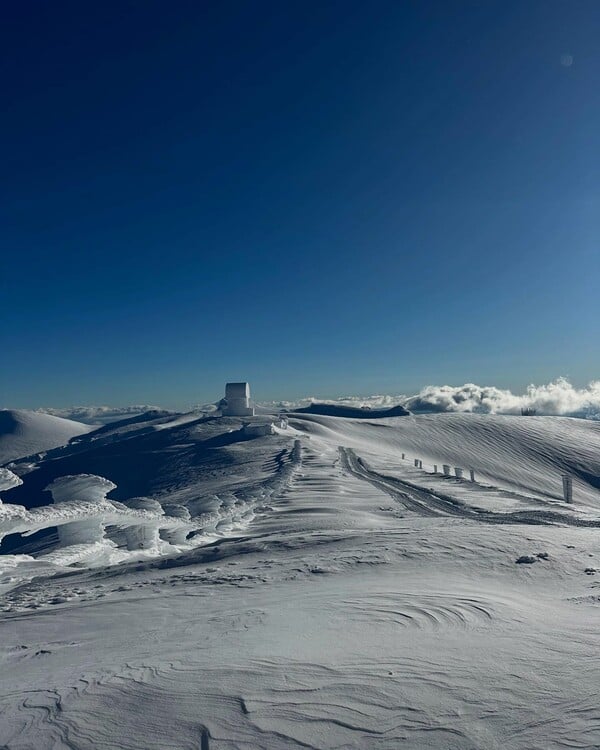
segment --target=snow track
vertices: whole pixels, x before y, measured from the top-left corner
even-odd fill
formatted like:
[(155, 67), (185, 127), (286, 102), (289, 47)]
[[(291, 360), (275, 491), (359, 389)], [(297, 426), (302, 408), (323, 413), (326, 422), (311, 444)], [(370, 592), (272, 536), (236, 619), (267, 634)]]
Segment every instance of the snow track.
[(348, 472), (356, 477), (365, 481), (382, 490), (404, 506), (408, 510), (423, 516), (435, 516), (441, 513), (448, 514), (446, 504), (437, 502), (436, 498), (430, 493), (418, 489), (399, 480), (395, 480), (390, 477), (385, 477), (369, 469), (364, 460), (358, 457), (352, 448), (339, 447), (341, 460), (344, 467)]
[(549, 524), (561, 524), (580, 527), (600, 528), (600, 520), (580, 518), (550, 510), (526, 510), (518, 512), (505, 513), (485, 511), (479, 508), (470, 507), (451, 497), (420, 488), (413, 484), (398, 478), (381, 474), (371, 469), (363, 459), (357, 456), (353, 449), (340, 446), (340, 456), (347, 471), (381, 489), (403, 505), (408, 510), (423, 516), (429, 516), (441, 514), (492, 524), (528, 524), (532, 525)]
[(524, 495), (541, 496), (559, 501), (563, 500), (561, 474), (572, 475), (575, 503), (600, 510), (600, 423), (578, 419), (546, 417), (516, 417), (468, 414), (442, 414), (367, 421), (337, 419), (312, 415), (294, 415), (291, 424), (315, 437), (356, 449), (362, 455), (372, 456), (376, 466), (384, 468), (398, 466), (403, 452), (407, 457), (420, 459), (430, 472), (434, 464), (474, 469), (479, 479), (494, 486), (508, 489)]

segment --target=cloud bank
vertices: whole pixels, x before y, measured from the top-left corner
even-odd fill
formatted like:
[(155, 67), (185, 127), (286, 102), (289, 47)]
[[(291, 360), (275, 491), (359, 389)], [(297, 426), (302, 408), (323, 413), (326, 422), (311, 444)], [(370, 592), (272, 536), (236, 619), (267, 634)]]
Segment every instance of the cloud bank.
[(485, 386), (469, 383), (460, 386), (440, 385), (428, 385), (414, 396), (398, 395), (346, 396), (331, 400), (309, 397), (296, 401), (270, 402), (264, 406), (291, 409), (309, 405), (313, 402), (340, 404), (357, 407), (379, 408), (392, 406), (399, 403), (414, 412), (449, 412), (507, 414), (520, 414), (522, 409), (533, 409), (538, 415), (569, 416), (592, 419), (600, 419), (600, 381), (593, 381), (586, 388), (577, 389), (565, 378), (561, 377), (547, 384), (528, 386), (524, 394), (518, 394), (492, 386)]
[(522, 409), (534, 409), (538, 415), (553, 415), (572, 416), (595, 419), (600, 419), (600, 381), (593, 381), (586, 388), (577, 389), (565, 378), (559, 378), (549, 383), (542, 385), (529, 385), (524, 394), (520, 395), (491, 386), (481, 386), (474, 384), (467, 384), (460, 386), (427, 386), (420, 393), (405, 400), (404, 405), (412, 411), (494, 413), (501, 414), (520, 414)]
[[(518, 394), (492, 386), (485, 386), (469, 383), (460, 386), (440, 385), (428, 385), (417, 394), (410, 396), (399, 394), (379, 394), (367, 396), (344, 396), (334, 399), (321, 399), (313, 396), (295, 400), (258, 402), (259, 411), (271, 412), (278, 409), (292, 410), (296, 408), (308, 406), (314, 402), (344, 405), (359, 408), (386, 408), (400, 404), (415, 413), (441, 413), (446, 412), (504, 414), (520, 414), (522, 409), (534, 409), (537, 415), (560, 416), (570, 416), (589, 419), (600, 420), (600, 380), (590, 382), (585, 388), (576, 388), (565, 378), (561, 377), (547, 384), (528, 386), (525, 393)], [(47, 413), (90, 424), (104, 424), (161, 408), (149, 405), (133, 405), (128, 407), (86, 406), (61, 409), (47, 408), (37, 410)], [(215, 411), (215, 404), (197, 404), (192, 409), (204, 412)]]

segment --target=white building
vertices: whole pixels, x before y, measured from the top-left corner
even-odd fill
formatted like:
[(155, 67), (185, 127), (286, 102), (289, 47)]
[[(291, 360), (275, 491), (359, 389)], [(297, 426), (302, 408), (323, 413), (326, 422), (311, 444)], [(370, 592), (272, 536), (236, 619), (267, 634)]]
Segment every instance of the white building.
[(250, 388), (248, 382), (239, 382), (235, 383), (226, 383), (225, 402), (222, 408), (222, 414), (225, 416), (254, 416), (254, 409), (251, 405), (250, 396)]

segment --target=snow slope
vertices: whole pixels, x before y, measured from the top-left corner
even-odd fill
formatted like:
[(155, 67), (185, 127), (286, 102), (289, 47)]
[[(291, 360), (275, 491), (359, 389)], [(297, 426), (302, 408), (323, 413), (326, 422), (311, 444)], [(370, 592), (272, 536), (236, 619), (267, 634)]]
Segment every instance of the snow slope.
[[(554, 750), (600, 746), (600, 669), (593, 655), (599, 650), (600, 505), (597, 433), (585, 422), (447, 415), (370, 421), (312, 415), (291, 415), (289, 427), (262, 438), (246, 439), (237, 420), (162, 415), (84, 438), (23, 476), (23, 485), (2, 492), (5, 505), (26, 499), (41, 482), (79, 471), (103, 475), (134, 493), (145, 483), (147, 496), (164, 505), (172, 501), (191, 510), (230, 507), (234, 499), (259, 498), (247, 523), (222, 527), (208, 543), (136, 558), (123, 553), (120, 564), (105, 567), (79, 556), (76, 568), (54, 539), (0, 558), (4, 588), (0, 617), (0, 746), (16, 750), (35, 748), (181, 750), (231, 750), (235, 748), (372, 748)], [(485, 484), (450, 479), (413, 467), (416, 456), (465, 464), (469, 457), (487, 474)], [(546, 474), (579, 471), (575, 505), (565, 506), (546, 486)], [(517, 459), (519, 468), (505, 488), (491, 482), (495, 475), (503, 478)]]
[(600, 422), (560, 417), (527, 417), (469, 414), (437, 414), (368, 422), (344, 422), (323, 417), (303, 416), (301, 422), (296, 415), (299, 427), (307, 432), (352, 447), (358, 447), (376, 463), (392, 468), (399, 464), (402, 451), (409, 458), (423, 459), (424, 469), (431, 472), (435, 463), (441, 471), (443, 464), (474, 469), (479, 478), (497, 485), (505, 486), (528, 493), (539, 493), (557, 500), (562, 498), (562, 473), (572, 475), (578, 503), (600, 508)]
[(0, 465), (28, 456), (64, 445), (74, 437), (83, 435), (95, 429), (95, 427), (48, 414), (24, 410), (10, 410), (2, 409), (0, 413)]

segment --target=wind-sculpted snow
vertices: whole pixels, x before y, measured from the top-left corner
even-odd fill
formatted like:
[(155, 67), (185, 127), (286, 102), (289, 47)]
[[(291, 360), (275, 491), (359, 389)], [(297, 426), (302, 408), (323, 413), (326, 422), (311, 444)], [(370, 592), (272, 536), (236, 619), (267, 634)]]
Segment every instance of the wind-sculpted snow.
[(0, 468), (0, 491), (7, 490), (22, 484), (22, 480), (10, 470), (5, 468)]
[(83, 499), (88, 503), (101, 505), (106, 503), (106, 495), (114, 489), (116, 489), (116, 485), (106, 478), (88, 474), (83, 474), (75, 476), (63, 476), (54, 480), (46, 489), (51, 492), (55, 504), (67, 502), (75, 502)]
[[(44, 556), (42, 562), (59, 564), (86, 563), (105, 564), (126, 559), (114, 551), (123, 546), (130, 551), (142, 550), (156, 556), (172, 554), (205, 542), (216, 534), (222, 534), (247, 524), (254, 518), (257, 506), (262, 506), (286, 487), (301, 461), (301, 445), (297, 441), (288, 456), (280, 455), (275, 463), (276, 471), (268, 480), (239, 488), (238, 493), (228, 492), (197, 498), (186, 506), (172, 502), (161, 504), (157, 499), (149, 497), (133, 497), (124, 502), (108, 500), (107, 495), (118, 487), (106, 478), (89, 474), (58, 477), (47, 488), (52, 494), (54, 504), (26, 510), (23, 506), (0, 504), (0, 540), (7, 534), (19, 533), (28, 536), (41, 530), (57, 527), (59, 542), (63, 549)], [(0, 477), (8, 489), (22, 482), (12, 472), (5, 469)]]
[[(16, 750), (55, 748), (82, 750), (358, 749), (395, 750), (400, 747), (434, 750), (582, 750), (599, 745), (598, 597), (600, 504), (594, 478), (598, 475), (598, 425), (580, 420), (508, 417), (466, 414), (362, 420), (303, 414), (290, 416), (288, 428), (253, 440), (244, 435), (241, 422), (184, 415), (157, 416), (103, 431), (48, 457), (22, 476), (23, 484), (4, 490), (5, 507), (17, 508), (26, 521), (44, 517), (59, 531), (73, 522), (102, 521), (103, 540), (63, 545), (52, 530), (46, 537), (28, 537), (18, 554), (0, 556), (0, 746)], [(475, 461), (476, 481), (433, 473), (432, 460), (466, 468)], [(573, 506), (565, 504), (559, 494), (562, 471), (576, 477)], [(49, 506), (48, 484), (59, 501)]]
[(462, 628), (480, 627), (493, 619), (494, 605), (483, 600), (440, 594), (411, 594), (391, 595), (387, 592), (375, 592), (359, 598), (346, 600), (341, 604), (346, 610), (346, 617), (357, 622), (364, 622), (366, 626), (375, 622), (380, 622), (386, 625), (393, 624), (403, 628), (431, 629), (436, 630), (447, 627)]
[(106, 495), (117, 486), (105, 478), (92, 475), (64, 476), (54, 481), (48, 488), (53, 493), (54, 505), (44, 506), (26, 510), (22, 506), (4, 505), (0, 506), (0, 535), (17, 532), (29, 535), (50, 527), (58, 527), (63, 544), (76, 544), (95, 543), (101, 541), (104, 535), (104, 526), (108, 524), (136, 525), (144, 522), (163, 523), (168, 526), (170, 522), (162, 520), (162, 510), (131, 509), (107, 500)]

